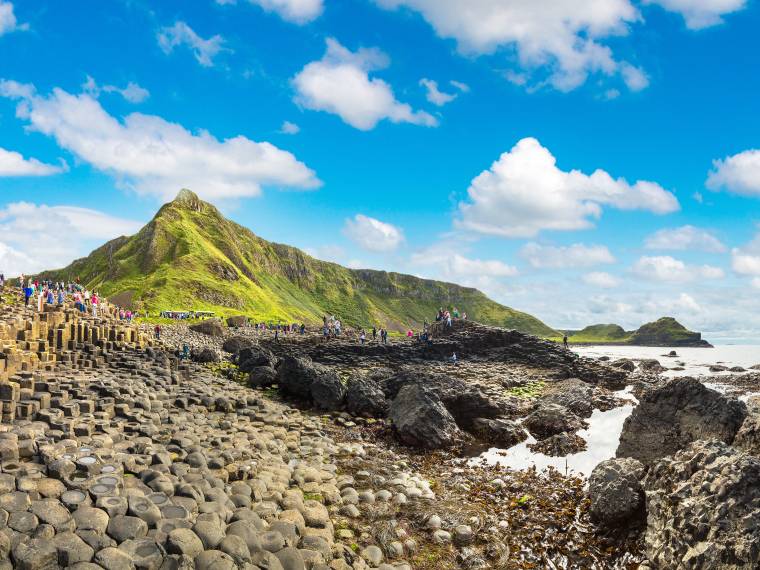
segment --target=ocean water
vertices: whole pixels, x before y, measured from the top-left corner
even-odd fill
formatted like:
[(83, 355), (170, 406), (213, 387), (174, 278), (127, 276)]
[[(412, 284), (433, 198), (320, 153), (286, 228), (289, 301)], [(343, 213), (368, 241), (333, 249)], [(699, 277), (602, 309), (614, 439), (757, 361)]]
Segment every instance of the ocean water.
[[(473, 464), (484, 461), (489, 464), (499, 464), (517, 470), (535, 467), (539, 471), (551, 466), (563, 473), (574, 474), (587, 477), (599, 462), (614, 457), (625, 420), (632, 412), (637, 402), (631, 393), (630, 387), (615, 394), (632, 401), (632, 404), (603, 412), (596, 409), (588, 420), (589, 427), (577, 433), (587, 441), (587, 450), (564, 457), (552, 457), (533, 452), (527, 447), (536, 440), (531, 438), (509, 449), (492, 448), (472, 460)], [(720, 364), (729, 367), (740, 366), (746, 369), (760, 363), (760, 345), (724, 345), (713, 348), (679, 348), (619, 346), (595, 346), (573, 347), (574, 351), (582, 356), (638, 359), (651, 358), (657, 359), (666, 368), (684, 367), (684, 370), (668, 370), (664, 375), (673, 376), (719, 376), (726, 373), (713, 373), (708, 370), (711, 365)], [(718, 390), (722, 388), (719, 382), (705, 378), (705, 384)], [(665, 357), (672, 350), (676, 350), (678, 357)]]
[[(607, 356), (612, 359), (621, 358), (639, 359), (648, 358), (656, 359), (666, 368), (684, 367), (682, 371), (669, 370), (665, 375), (674, 376), (696, 376), (721, 374), (708, 371), (711, 365), (720, 364), (729, 367), (739, 366), (746, 369), (754, 365), (760, 364), (760, 345), (720, 345), (713, 348), (671, 347), (603, 346), (596, 346), (570, 347), (573, 351), (582, 356), (594, 357)], [(663, 356), (675, 350), (678, 356), (674, 358)]]
[(628, 388), (615, 393), (619, 396), (631, 400), (632, 404), (623, 406), (607, 411), (594, 410), (588, 421), (589, 427), (579, 431), (578, 435), (587, 441), (587, 450), (564, 457), (553, 457), (531, 451), (528, 446), (536, 441), (533, 437), (509, 449), (492, 448), (482, 454), (477, 458), (473, 459), (473, 463), (484, 460), (489, 464), (499, 464), (515, 470), (521, 470), (534, 467), (540, 471), (551, 466), (563, 473), (580, 475), (586, 478), (599, 462), (614, 457), (625, 420), (632, 412), (637, 401)]

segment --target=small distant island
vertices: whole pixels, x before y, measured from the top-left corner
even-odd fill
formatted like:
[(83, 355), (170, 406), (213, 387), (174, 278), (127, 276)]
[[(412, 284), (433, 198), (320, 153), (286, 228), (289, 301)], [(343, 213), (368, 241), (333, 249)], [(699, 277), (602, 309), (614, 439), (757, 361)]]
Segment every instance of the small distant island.
[(589, 326), (579, 330), (565, 330), (559, 331), (568, 336), (568, 340), (571, 344), (602, 345), (661, 346), (666, 347), (713, 347), (710, 343), (703, 339), (701, 333), (689, 330), (672, 317), (663, 317), (655, 321), (644, 324), (639, 329), (632, 331), (627, 331), (617, 324), (598, 324)]

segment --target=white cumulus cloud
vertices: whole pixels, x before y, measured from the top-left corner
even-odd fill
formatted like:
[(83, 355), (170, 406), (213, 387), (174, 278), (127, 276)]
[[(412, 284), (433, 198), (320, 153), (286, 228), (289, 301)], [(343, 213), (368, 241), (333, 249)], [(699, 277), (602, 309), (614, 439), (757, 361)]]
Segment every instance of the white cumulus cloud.
[(578, 243), (567, 246), (550, 246), (531, 242), (525, 245), (520, 251), (520, 255), (527, 260), (533, 268), (550, 268), (556, 269), (567, 268), (590, 267), (597, 265), (615, 263), (615, 258), (606, 246), (600, 245), (593, 245), (589, 246)]
[(137, 104), (142, 102), (148, 98), (150, 94), (148, 90), (142, 87), (138, 84), (130, 81), (123, 89), (113, 85), (98, 85), (94, 78), (88, 75), (86, 81), (82, 86), (83, 90), (94, 97), (98, 98), (101, 92), (116, 93), (120, 95), (128, 102)]
[(289, 121), (284, 121), (281, 127), (279, 132), (282, 134), (294, 135), (299, 133), (301, 129), (298, 125)]
[(223, 37), (217, 34), (207, 39), (201, 38), (185, 21), (177, 21), (174, 25), (161, 28), (157, 34), (157, 38), (160, 48), (167, 54), (171, 53), (175, 47), (182, 46), (186, 46), (192, 50), (196, 59), (202, 66), (207, 67), (213, 66), (213, 58), (223, 50), (228, 49), (223, 46), (225, 42)]
[(732, 268), (737, 274), (742, 275), (760, 278), (760, 232), (754, 239), (743, 247), (732, 249), (731, 255), (732, 259)]
[(558, 89), (565, 91), (571, 90), (584, 83), (590, 73), (613, 75), (621, 71), (621, 63), (616, 60), (610, 47), (602, 43), (605, 38), (627, 34), (631, 24), (640, 20), (640, 13), (629, 0), (592, 0), (584, 2), (570, 2), (566, 0), (521, 0), (517, 1), (483, 0), (374, 0), (382, 7), (390, 9), (406, 7), (419, 12), (441, 37), (455, 39), (461, 52), (468, 54), (490, 54), (501, 48), (514, 49), (521, 67), (528, 72), (541, 68), (547, 70), (548, 82)]
[[(256, 5), (268, 12), (273, 12), (279, 15), (283, 19), (289, 22), (301, 25), (305, 24), (314, 20), (322, 14), (324, 8), (322, 0), (248, 0), (249, 3)], [(217, 4), (225, 5), (236, 4), (236, 0), (216, 0)]]
[(704, 251), (712, 253), (720, 253), (726, 251), (726, 247), (717, 237), (707, 230), (690, 225), (687, 225), (676, 228), (659, 230), (647, 238), (645, 242), (646, 249), (667, 250), (693, 250)]
[(51, 206), (22, 202), (10, 203), (0, 210), (0, 271), (8, 275), (15, 275), (62, 267), (105, 241), (116, 237), (135, 233), (143, 225), (135, 221), (114, 216), (92, 209), (73, 206)]
[(688, 28), (697, 30), (723, 23), (723, 16), (736, 12), (746, 7), (747, 0), (643, 0), (645, 4), (657, 4), (669, 11), (678, 13), (682, 15)]
[(34, 158), (24, 158), (19, 152), (7, 150), (0, 147), (0, 177), (25, 177), (46, 176), (60, 173), (67, 170), (65, 163), (59, 166), (55, 165), (46, 164)]
[(590, 272), (582, 275), (582, 280), (587, 284), (595, 287), (607, 289), (615, 288), (621, 285), (622, 281), (617, 277), (607, 272)]
[(304, 108), (336, 114), (345, 122), (360, 130), (371, 130), (383, 119), (396, 123), (409, 123), (427, 126), (437, 126), (437, 120), (427, 112), (412, 109), (410, 105), (397, 100), (390, 85), (380, 78), (369, 76), (370, 72), (385, 68), (389, 63), (386, 55), (381, 50), (364, 48), (352, 53), (336, 40), (329, 37), (326, 52), (322, 59), (308, 64), (292, 79), (296, 92), (296, 102)]
[(4, 0), (0, 0), (0, 36), (20, 29), (26, 29), (27, 25), (19, 24), (14, 12), (14, 7), (13, 3)]
[(396, 250), (404, 241), (404, 235), (402, 230), (396, 226), (361, 214), (356, 214), (353, 219), (346, 219), (344, 227), (344, 234), (362, 248), (366, 250), (377, 252), (388, 252)]
[(724, 271), (720, 268), (708, 265), (689, 265), (670, 256), (643, 256), (631, 267), (634, 274), (644, 279), (663, 282), (686, 282), (698, 279), (718, 279), (724, 277)]
[(207, 198), (226, 198), (259, 196), (262, 186), (310, 189), (321, 185), (315, 173), (293, 155), (267, 142), (255, 142), (242, 135), (220, 141), (207, 131), (192, 133), (179, 124), (170, 122), (158, 116), (135, 113), (129, 114), (122, 120), (109, 114), (96, 99), (86, 93), (74, 95), (56, 87), (48, 96), (34, 94), (34, 87), (0, 80), (0, 95), (22, 99), (17, 108), (17, 116), (28, 123), (30, 129), (54, 138), (59, 145), (99, 170), (112, 174), (123, 186), (139, 193), (156, 195), (164, 199), (173, 197), (179, 188), (188, 187)]
[(457, 98), (458, 94), (456, 93), (445, 93), (440, 90), (437, 82), (430, 79), (424, 78), (420, 80), (420, 85), (424, 87), (426, 91), (426, 99), (431, 103), (439, 107), (451, 102)]
[(509, 152), (505, 152), (488, 170), (483, 172), (473, 180), (468, 190), (469, 199), (459, 204), (459, 218), (454, 222), (458, 227), (479, 233), (510, 237), (532, 237), (542, 230), (575, 230), (593, 227), (593, 221), (601, 216), (604, 205), (624, 210), (644, 210), (659, 214), (671, 213), (680, 209), (676, 196), (655, 182), (639, 181), (631, 184), (622, 178), (615, 178), (600, 168), (589, 175), (576, 170), (564, 171), (557, 168), (555, 157), (534, 138), (525, 138), (518, 142)]
[(725, 158), (713, 161), (713, 169), (709, 172), (706, 184), (709, 189), (717, 191), (723, 189), (729, 192), (747, 196), (760, 196), (760, 150), (750, 149)]

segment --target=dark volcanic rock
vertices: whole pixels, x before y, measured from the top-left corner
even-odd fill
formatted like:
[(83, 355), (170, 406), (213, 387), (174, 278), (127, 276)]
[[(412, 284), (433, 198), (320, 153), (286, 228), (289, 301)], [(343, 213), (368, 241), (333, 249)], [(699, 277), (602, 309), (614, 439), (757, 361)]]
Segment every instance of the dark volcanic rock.
[(647, 493), (647, 526), (645, 541), (648, 557), (655, 568), (724, 569), (752, 569), (760, 567), (760, 488), (760, 460), (718, 441), (696, 441), (674, 456), (663, 459), (648, 473), (644, 483)]
[(226, 321), (228, 327), (242, 327), (248, 325), (248, 318), (242, 314), (237, 316), (232, 316), (227, 318)]
[(253, 368), (263, 366), (275, 367), (277, 363), (277, 358), (267, 349), (256, 345), (243, 348), (237, 353), (237, 361), (240, 370), (244, 372), (250, 372)]
[(430, 449), (444, 448), (452, 445), (458, 440), (461, 434), (454, 419), (434, 393), (417, 384), (413, 384), (403, 387), (399, 392), (389, 407), (389, 416), (400, 439), (408, 445)]
[(695, 378), (679, 378), (644, 394), (639, 404), (625, 422), (617, 451), (617, 457), (633, 457), (647, 464), (667, 455), (672, 455), (692, 442), (698, 440), (716, 439), (731, 444), (747, 414), (746, 405), (735, 398), (725, 396), (706, 387)]
[(192, 352), (192, 358), (195, 362), (204, 363), (210, 363), (219, 362), (220, 358), (218, 354), (213, 349), (206, 347), (208, 348), (201, 348), (200, 350), (196, 350)]
[(548, 456), (561, 457), (577, 453), (586, 449), (587, 445), (586, 441), (581, 437), (574, 433), (563, 432), (549, 437), (528, 445), (528, 448), (535, 453), (541, 453)]
[(361, 376), (356, 376), (349, 381), (346, 393), (346, 407), (349, 412), (355, 415), (359, 416), (380, 418), (387, 416), (388, 403), (383, 392), (380, 388), (378, 384), (369, 378)]
[(516, 422), (511, 420), (500, 418), (477, 418), (473, 421), (472, 432), (483, 440), (503, 448), (509, 448), (527, 439), (528, 435), (526, 431)]
[(643, 359), (639, 361), (639, 368), (643, 371), (655, 373), (659, 373), (663, 372), (667, 369), (663, 367), (658, 360), (654, 359)]
[(277, 383), (284, 396), (303, 401), (309, 401), (318, 407), (325, 410), (337, 410), (341, 408), (345, 394), (345, 388), (338, 377), (336, 373), (321, 365), (317, 365), (306, 359), (294, 357), (284, 357), (277, 368)]
[(545, 392), (541, 400), (545, 402), (558, 404), (566, 408), (578, 416), (586, 418), (591, 416), (593, 409), (592, 400), (594, 388), (591, 385), (577, 379), (569, 379), (549, 386)]
[(635, 369), (635, 363), (631, 360), (627, 358), (622, 358), (611, 362), (610, 365), (616, 368), (618, 368), (632, 373)]
[(269, 366), (259, 366), (253, 368), (250, 372), (248, 380), (248, 385), (251, 387), (268, 387), (276, 383), (277, 383), (277, 371), (273, 368)]
[(522, 423), (538, 441), (565, 432), (574, 432), (586, 425), (583, 421), (572, 413), (566, 408), (557, 404), (549, 403), (539, 403), (535, 411), (528, 416)]
[(256, 341), (244, 336), (234, 336), (225, 340), (221, 348), (226, 352), (233, 354), (239, 353), (242, 349), (254, 346)]
[(738, 448), (754, 456), (760, 457), (760, 410), (756, 406), (751, 408), (750, 412), (745, 419), (740, 428), (733, 442), (734, 447)]
[(629, 458), (618, 458), (604, 461), (596, 466), (589, 477), (589, 495), (591, 502), (590, 513), (593, 519), (601, 526), (615, 528), (624, 527), (644, 521), (646, 513), (645, 506), (645, 494), (640, 480), (643, 475), (644, 467), (639, 461)]
[(498, 403), (493, 401), (478, 388), (469, 385), (461, 380), (438, 374), (422, 374), (418, 372), (404, 370), (397, 374), (385, 379), (381, 384), (383, 391), (388, 399), (393, 400), (403, 387), (411, 385), (419, 385), (423, 386), (440, 400), (462, 429), (470, 430), (473, 426), (473, 421), (477, 418), (494, 418), (503, 415), (504, 411)]
[(216, 319), (209, 319), (190, 326), (189, 328), (193, 331), (215, 337), (220, 337), (224, 335), (224, 328), (221, 322)]

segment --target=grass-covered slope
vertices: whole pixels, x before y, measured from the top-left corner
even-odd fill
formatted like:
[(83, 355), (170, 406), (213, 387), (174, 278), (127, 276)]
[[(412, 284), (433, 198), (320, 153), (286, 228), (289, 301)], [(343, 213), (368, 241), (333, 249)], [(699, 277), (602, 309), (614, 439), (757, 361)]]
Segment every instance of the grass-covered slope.
[(632, 334), (630, 344), (640, 345), (657, 346), (709, 346), (709, 343), (701, 338), (701, 333), (691, 331), (687, 329), (672, 317), (663, 317), (654, 322), (645, 324)]
[[(643, 325), (635, 331), (626, 331), (617, 324), (602, 324), (592, 325), (580, 330), (572, 330), (562, 331), (572, 344), (608, 344), (646, 346), (710, 346), (707, 342), (701, 339), (701, 333), (690, 331), (671, 317), (664, 317), (653, 322)], [(561, 336), (556, 338), (561, 341)]]
[(174, 201), (164, 205), (152, 220), (134, 236), (116, 238), (63, 269), (44, 273), (53, 279), (80, 279), (82, 283), (118, 303), (154, 313), (161, 310), (209, 310), (223, 316), (242, 314), (258, 320), (321, 322), (323, 314), (334, 314), (350, 325), (359, 326), (383, 325), (399, 331), (432, 319), (439, 307), (457, 307), (479, 322), (511, 328), (542, 336), (553, 336), (558, 333), (534, 317), (494, 302), (478, 290), (448, 283), (381, 271), (348, 269), (337, 264), (318, 260), (295, 248), (262, 240), (247, 229), (223, 217), (218, 210), (189, 191), (183, 189)]

